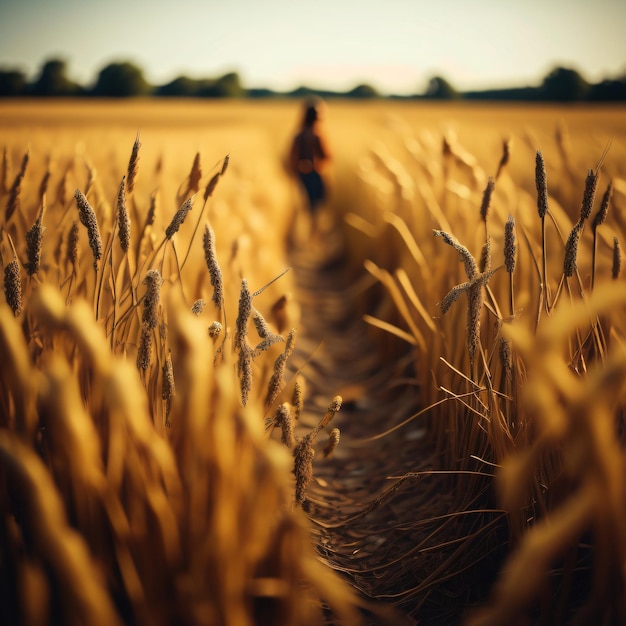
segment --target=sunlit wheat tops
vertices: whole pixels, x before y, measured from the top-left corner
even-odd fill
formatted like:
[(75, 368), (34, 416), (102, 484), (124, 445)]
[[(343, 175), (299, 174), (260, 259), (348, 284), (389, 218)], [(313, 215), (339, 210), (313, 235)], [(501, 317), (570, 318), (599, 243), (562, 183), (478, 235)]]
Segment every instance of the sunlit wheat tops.
[(19, 316), (22, 310), (22, 287), (19, 263), (15, 257), (4, 267), (4, 290), (6, 301), (14, 313), (15, 317)]
[(548, 202), (547, 179), (545, 164), (541, 151), (537, 151), (536, 156), (535, 179), (537, 194), (537, 205), (539, 217), (543, 219), (548, 211)]
[(74, 195), (79, 213), (79, 218), (82, 224), (87, 228), (88, 240), (94, 259), (94, 267), (97, 271), (98, 263), (102, 256), (102, 242), (95, 212), (81, 191), (77, 188)]
[(184, 202), (175, 214), (170, 223), (166, 229), (166, 239), (170, 240), (183, 223), (187, 215), (192, 208), (195, 196), (192, 196)]
[(28, 275), (31, 276), (39, 272), (41, 257), (41, 249), (42, 245), (44, 228), (42, 224), (44, 210), (43, 206), (36, 221), (26, 233), (26, 242), (27, 246), (26, 251), (27, 257), (27, 261), (24, 267)]
[(203, 247), (206, 264), (209, 272), (210, 280), (213, 290), (212, 300), (218, 309), (222, 309), (223, 299), (223, 288), (222, 273), (217, 259), (215, 243), (215, 235), (211, 226), (206, 223), (203, 238)]
[(129, 215), (126, 204), (125, 178), (122, 178), (118, 192), (117, 207), (117, 211), (118, 227), (120, 246), (123, 252), (127, 253), (130, 247), (131, 229), (131, 224)]
[(127, 190), (128, 194), (132, 194), (134, 189), (135, 181), (138, 169), (139, 151), (141, 144), (139, 140), (139, 133), (138, 133), (134, 142), (129, 161), (127, 171)]

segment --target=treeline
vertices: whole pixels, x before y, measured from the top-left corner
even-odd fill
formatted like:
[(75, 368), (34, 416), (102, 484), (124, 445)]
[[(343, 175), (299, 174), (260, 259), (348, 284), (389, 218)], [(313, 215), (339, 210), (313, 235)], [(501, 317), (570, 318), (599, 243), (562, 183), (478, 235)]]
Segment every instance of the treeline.
[(151, 96), (158, 97), (231, 98), (263, 98), (284, 97), (301, 98), (310, 95), (318, 95), (328, 99), (337, 98), (370, 99), (376, 98), (405, 99), (522, 101), (553, 102), (617, 102), (626, 101), (626, 75), (615, 79), (606, 79), (596, 84), (587, 82), (579, 72), (571, 68), (557, 67), (544, 77), (540, 85), (515, 88), (460, 92), (442, 76), (433, 76), (424, 92), (406, 96), (390, 95), (385, 97), (373, 85), (361, 84), (346, 92), (324, 90), (301, 87), (288, 92), (279, 92), (264, 88), (248, 89), (244, 87), (238, 73), (231, 72), (214, 79), (195, 79), (182, 75), (163, 85), (152, 85), (147, 81), (141, 68), (130, 62), (120, 62), (110, 63), (99, 72), (92, 86), (84, 86), (73, 81), (67, 76), (67, 63), (59, 58), (44, 62), (39, 74), (32, 82), (28, 82), (26, 75), (18, 69), (0, 69), (0, 97), (107, 97), (114, 98)]

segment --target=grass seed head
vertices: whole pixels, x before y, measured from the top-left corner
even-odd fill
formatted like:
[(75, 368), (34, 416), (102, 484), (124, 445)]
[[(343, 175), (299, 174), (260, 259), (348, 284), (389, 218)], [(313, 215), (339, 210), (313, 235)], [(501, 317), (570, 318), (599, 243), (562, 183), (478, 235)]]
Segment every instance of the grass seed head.
[(489, 236), (482, 248), (481, 252), (481, 256), (479, 262), (480, 273), (490, 272), (491, 268), (491, 241)]
[(44, 228), (42, 224), (43, 209), (36, 221), (26, 233), (26, 242), (27, 246), (26, 250), (27, 260), (25, 267), (27, 274), (31, 276), (39, 272), (41, 257), (41, 250), (43, 239)]
[(490, 207), (492, 195), (495, 187), (495, 183), (493, 178), (489, 177), (486, 187), (484, 191), (480, 211), (481, 219), (486, 223)]
[(223, 290), (223, 281), (221, 269), (217, 259), (214, 231), (210, 225), (206, 223), (203, 238), (203, 247), (206, 264), (209, 272), (210, 280), (213, 290), (212, 300), (218, 309), (222, 308), (224, 299)]
[(217, 321), (213, 321), (209, 326), (208, 331), (209, 336), (214, 339), (218, 337), (222, 330), (222, 325), (221, 323)]
[(74, 195), (79, 213), (79, 218), (81, 222), (87, 229), (89, 243), (94, 259), (94, 268), (98, 268), (98, 262), (102, 256), (102, 242), (95, 212), (82, 192), (77, 188)]
[(146, 275), (143, 282), (147, 286), (144, 298), (144, 306), (142, 316), (142, 322), (147, 328), (152, 329), (156, 327), (158, 323), (158, 310), (160, 299), (160, 291), (163, 281), (158, 270), (149, 270)]
[(313, 475), (313, 469), (312, 464), (315, 453), (309, 436), (305, 436), (296, 446), (294, 450), (294, 468), (293, 472), (296, 478), (295, 497), (296, 503), (301, 506), (304, 505), (306, 498), (305, 496), (308, 485)]
[(295, 409), (294, 418), (297, 422), (301, 418), (304, 406), (305, 382), (304, 378), (300, 373), (296, 378), (294, 385), (293, 395), (292, 398), (292, 403)]
[(20, 171), (16, 176), (10, 190), (5, 212), (5, 223), (8, 223), (12, 216), (20, 208), (21, 186), (24, 174)]
[(235, 335), (234, 340), (236, 349), (241, 349), (247, 335), (247, 327), (252, 308), (252, 297), (248, 287), (246, 279), (242, 279), (238, 309), (238, 313), (235, 324)]
[(220, 176), (222, 175), (218, 172), (213, 175), (206, 187), (204, 195), (204, 201), (206, 202), (207, 199), (212, 196), (219, 181)]
[(200, 315), (204, 309), (206, 305), (206, 303), (204, 299), (197, 299), (193, 304), (191, 309), (192, 313), (196, 316)]
[(189, 176), (188, 189), (194, 193), (198, 193), (200, 181), (202, 177), (202, 172), (200, 158), (200, 153), (198, 152), (195, 156)]
[(537, 151), (536, 156), (535, 181), (537, 193), (537, 205), (539, 217), (543, 220), (548, 210), (548, 201), (547, 178), (545, 164), (541, 151)]
[(511, 346), (509, 340), (504, 337), (500, 337), (499, 355), (502, 367), (506, 377), (511, 380), (512, 374), (512, 357)]
[(79, 230), (78, 221), (74, 220), (68, 234), (67, 245), (67, 259), (75, 270), (78, 261), (79, 251)]
[(16, 317), (20, 316), (22, 309), (22, 287), (20, 269), (17, 259), (13, 258), (4, 268), (4, 291), (6, 300)]
[(275, 415), (274, 420), (277, 426), (281, 427), (281, 442), (290, 449), (293, 445), (294, 440), (293, 429), (293, 423), (288, 403), (282, 403), (278, 408)]
[(612, 274), (612, 279), (617, 279), (619, 276), (621, 268), (621, 251), (619, 241), (617, 237), (614, 237), (613, 253)]
[(142, 145), (139, 140), (139, 134), (138, 132), (132, 148), (127, 170), (127, 174), (126, 178), (127, 182), (127, 193), (132, 194), (134, 190), (136, 176), (137, 176), (139, 156), (139, 150)]
[(169, 241), (177, 231), (178, 232), (186, 217), (192, 208), (195, 196), (192, 196), (184, 202), (175, 214), (170, 223), (166, 229), (166, 237)]
[(323, 451), (324, 457), (327, 458), (331, 456), (334, 452), (338, 445), (340, 440), (340, 429), (335, 427), (330, 431), (327, 443)]
[(594, 231), (601, 225), (605, 222), (607, 217), (609, 205), (612, 195), (612, 183), (609, 183), (605, 192), (603, 196), (600, 208), (596, 214), (593, 222), (592, 227)]
[(514, 217), (510, 214), (505, 225), (504, 240), (504, 258), (506, 271), (510, 274), (514, 272), (516, 260), (516, 246), (515, 223)]
[(598, 177), (593, 170), (589, 169), (585, 182), (585, 187), (582, 200), (580, 214), (580, 222), (583, 222), (588, 219), (591, 214), (595, 197), (597, 187)]
[(126, 203), (125, 179), (122, 178), (118, 192), (117, 207), (117, 214), (119, 234), (120, 246), (123, 252), (127, 253), (130, 247), (131, 231), (131, 223)]
[(152, 355), (152, 344), (153, 340), (152, 331), (148, 326), (144, 324), (141, 330), (139, 345), (137, 353), (137, 361), (136, 361), (138, 369), (145, 371), (150, 367)]
[(563, 270), (565, 277), (571, 277), (577, 271), (577, 258), (578, 246), (582, 229), (582, 222), (578, 222), (573, 228), (568, 237), (565, 248), (565, 252)]
[(230, 155), (226, 155), (223, 162), (222, 168), (220, 174), (223, 176), (226, 172), (228, 168), (230, 160)]

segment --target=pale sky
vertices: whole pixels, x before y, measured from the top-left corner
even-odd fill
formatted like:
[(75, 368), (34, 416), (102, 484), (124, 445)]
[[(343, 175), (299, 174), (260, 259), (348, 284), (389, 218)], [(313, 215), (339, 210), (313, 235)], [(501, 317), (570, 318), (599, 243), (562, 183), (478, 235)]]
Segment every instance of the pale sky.
[(99, 70), (111, 61), (130, 60), (142, 68), (151, 84), (163, 84), (182, 74), (195, 78), (213, 78), (230, 71), (239, 71), (244, 86), (292, 89), (300, 85), (345, 90), (365, 81), (385, 93), (423, 93), (429, 78), (439, 73), (460, 90), (507, 86), (536, 85), (555, 65), (574, 67), (592, 82), (626, 73), (626, 0), (317, 0), (311, 3), (293, 0), (0, 0), (0, 69), (22, 69), (32, 80), (46, 59), (61, 58), (67, 60), (69, 77), (85, 85), (93, 83)]

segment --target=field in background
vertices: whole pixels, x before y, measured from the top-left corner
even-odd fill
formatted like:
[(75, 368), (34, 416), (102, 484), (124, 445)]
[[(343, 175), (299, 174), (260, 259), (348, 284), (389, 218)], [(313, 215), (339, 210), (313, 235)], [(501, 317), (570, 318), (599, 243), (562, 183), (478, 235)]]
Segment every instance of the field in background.
[[(0, 149), (6, 148), (9, 188), (28, 154), (17, 211), (2, 220), (1, 263), (6, 269), (13, 256), (9, 233), (21, 264), (23, 311), (17, 318), (2, 301), (0, 342), (8, 357), (0, 372), (3, 387), (0, 444), (3, 507), (0, 546), (18, 577), (1, 577), (4, 617), (36, 625), (52, 610), (63, 623), (147, 623), (300, 624), (320, 620), (310, 607), (328, 605), (350, 621), (357, 601), (326, 567), (321, 569), (298, 507), (308, 484), (314, 540), (327, 562), (361, 591), (419, 617), (422, 606), (460, 617), (465, 603), (485, 605), (473, 623), (495, 625), (530, 615), (555, 623), (601, 616), (617, 623), (625, 616), (626, 504), (623, 408), (626, 373), (623, 275), (613, 278), (615, 240), (626, 242), (626, 115), (621, 108), (330, 102), (323, 125), (334, 158), (329, 174), (331, 197), (324, 216), (330, 242), (338, 234), (356, 287), (343, 297), (354, 298), (387, 379), (370, 415), (360, 408), (358, 431), (347, 425), (336, 460), (323, 460), (321, 434), (313, 462), (308, 445), (332, 416), (310, 412), (290, 435), (278, 410), (296, 411), (295, 377), (284, 371), (276, 388), (277, 362), (292, 355), (283, 341), (254, 358), (248, 402), (241, 408), (246, 367), (240, 327), (245, 278), (253, 293), (289, 266), (295, 228), (303, 256), (307, 250), (300, 195), (283, 167), (289, 141), (299, 122), (299, 104), (291, 102), (0, 102)], [(164, 279), (154, 364), (136, 371), (142, 320), (122, 312), (147, 290), (141, 279), (149, 267), (158, 266)], [(283, 337), (300, 324), (297, 266), (254, 297), (254, 306)], [(135, 188), (128, 198), (134, 238), (156, 196), (159, 212), (127, 260), (116, 242), (118, 191), (137, 132), (141, 142)], [(94, 275), (87, 233), (81, 228), (81, 259), (72, 270), (67, 237), (77, 215), (74, 189), (86, 192), (112, 254)], [(590, 220), (580, 229), (574, 275), (563, 279), (566, 243), (584, 205), (584, 190), (603, 156)], [(26, 232), (41, 210), (41, 184), (48, 170), (41, 270), (26, 277)], [(223, 307), (216, 304), (201, 240), (205, 222), (212, 226), (224, 279)], [(550, 198), (544, 236), (537, 211), (536, 150), (543, 154)], [(504, 229), (510, 215), (515, 218), (516, 264), (512, 281), (505, 268)], [(507, 560), (493, 594), (471, 592), (472, 581)], [(195, 190), (195, 205), (178, 231), (160, 247), (167, 225)], [(165, 392), (169, 353), (178, 386), (167, 428)], [(218, 318), (237, 340), (222, 344), (207, 335), (207, 326)], [(605, 222), (591, 227), (609, 181), (614, 182)], [(74, 581), (98, 571), (84, 598), (72, 591)], [(439, 306), (451, 289), (467, 282), (445, 315)], [(201, 200), (211, 179), (222, 170), (226, 154), (230, 160), (213, 193)], [(490, 176), (497, 178), (488, 208), (480, 215)], [(402, 395), (406, 414), (381, 409)], [(54, 549), (72, 542), (84, 546), (72, 556)], [(198, 317), (188, 310), (199, 298), (209, 304)], [(190, 175), (196, 154), (202, 167), (199, 181)], [(348, 470), (351, 462), (371, 473), (363, 478)], [(8, 188), (0, 192), (2, 212), (12, 196)], [(328, 379), (327, 401), (341, 391)], [(35, 523), (50, 516), (53, 533)], [(445, 231), (448, 243), (433, 235), (433, 229)], [(547, 287), (541, 286), (545, 249)], [(79, 449), (84, 435), (92, 455)], [(470, 324), (472, 301), (479, 311)], [(418, 443), (410, 432), (426, 432)], [(189, 246), (188, 265), (179, 268)]]

